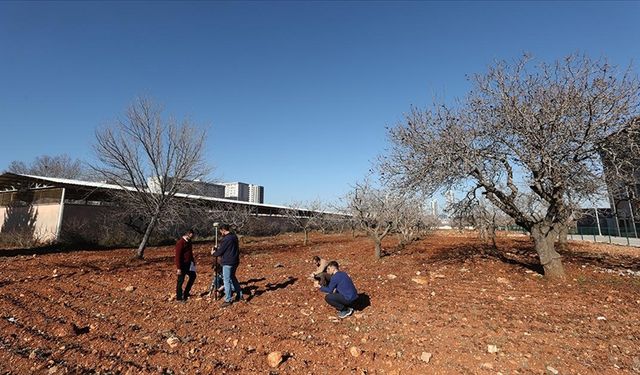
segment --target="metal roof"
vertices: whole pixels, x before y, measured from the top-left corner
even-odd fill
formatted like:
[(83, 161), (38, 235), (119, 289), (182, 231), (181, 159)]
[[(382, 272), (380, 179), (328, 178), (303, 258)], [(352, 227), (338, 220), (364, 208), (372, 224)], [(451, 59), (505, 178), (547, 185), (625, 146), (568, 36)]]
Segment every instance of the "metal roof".
[[(99, 182), (88, 181), (20, 174), (7, 172), (0, 175), (0, 192), (50, 188), (65, 188), (71, 191), (66, 195), (77, 198), (85, 196), (85, 198), (90, 195), (105, 199), (109, 192), (115, 190), (123, 190), (124, 188), (118, 185)], [(259, 214), (277, 214), (283, 211), (294, 210), (298, 211), (304, 216), (306, 212), (312, 212), (312, 211), (299, 208), (249, 202), (182, 193), (178, 193), (174, 196), (181, 198), (208, 201), (212, 203), (242, 205), (251, 206), (256, 208)], [(326, 212), (321, 212), (323, 213), (336, 215), (336, 213)], [(132, 186), (125, 189), (135, 190)]]

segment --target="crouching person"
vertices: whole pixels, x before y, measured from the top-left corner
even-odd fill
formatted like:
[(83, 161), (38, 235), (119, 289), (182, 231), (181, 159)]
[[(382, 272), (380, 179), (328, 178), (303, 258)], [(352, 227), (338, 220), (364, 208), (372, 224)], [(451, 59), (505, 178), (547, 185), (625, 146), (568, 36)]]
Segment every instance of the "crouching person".
[(358, 298), (358, 294), (352, 280), (349, 275), (339, 270), (339, 264), (335, 261), (331, 261), (327, 266), (327, 271), (331, 277), (330, 281), (328, 286), (320, 287), (320, 291), (327, 293), (325, 297), (326, 302), (338, 310), (338, 318), (345, 318), (352, 314), (354, 310), (351, 306)]
[(321, 286), (328, 286), (331, 276), (328, 274), (327, 269), (329, 263), (327, 260), (323, 259), (318, 256), (314, 256), (313, 261), (316, 266), (316, 270), (309, 276), (316, 281), (314, 282), (319, 284)]

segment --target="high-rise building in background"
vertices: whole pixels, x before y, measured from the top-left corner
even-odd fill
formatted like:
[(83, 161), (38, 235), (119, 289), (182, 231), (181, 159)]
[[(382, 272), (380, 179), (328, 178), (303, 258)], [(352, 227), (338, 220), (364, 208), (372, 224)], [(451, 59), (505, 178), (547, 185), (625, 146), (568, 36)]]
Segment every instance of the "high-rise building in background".
[(445, 199), (446, 205), (445, 210), (449, 209), (455, 202), (455, 200), (456, 202), (454, 193), (452, 190), (448, 190), (444, 195), (445, 195)]
[[(225, 194), (225, 186), (213, 183), (198, 181), (183, 180), (177, 192), (179, 193), (186, 194), (204, 196), (218, 198), (224, 198)], [(160, 182), (162, 181), (160, 177), (152, 177), (147, 179), (147, 187), (152, 192), (159, 193), (161, 189), (161, 185)], [(166, 178), (169, 185), (173, 182), (173, 177)]]
[[(240, 182), (224, 183), (218, 184), (199, 181), (191, 181), (183, 180), (179, 189), (178, 193), (218, 198), (222, 198), (255, 203), (264, 203), (264, 187), (259, 185)], [(152, 177), (147, 180), (147, 186), (151, 192), (160, 193), (161, 180), (157, 177)], [(174, 178), (168, 178), (170, 184)]]
[(438, 201), (435, 199), (433, 199), (430, 203), (430, 214), (435, 217), (437, 217), (439, 216), (439, 212)]
[(264, 203), (264, 187), (259, 185), (251, 184), (249, 184), (249, 194), (248, 201), (254, 203)]
[(241, 201), (249, 201), (249, 185), (245, 183), (239, 182), (234, 182), (230, 183), (222, 183), (225, 187), (225, 199), (231, 199)]

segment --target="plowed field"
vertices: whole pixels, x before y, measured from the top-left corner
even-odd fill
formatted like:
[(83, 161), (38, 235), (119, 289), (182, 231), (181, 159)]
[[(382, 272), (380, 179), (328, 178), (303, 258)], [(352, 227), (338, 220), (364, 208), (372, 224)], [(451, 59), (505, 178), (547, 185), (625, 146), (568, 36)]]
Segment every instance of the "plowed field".
[[(211, 275), (210, 243), (195, 243), (198, 274), (191, 299), (184, 304), (174, 302), (175, 277), (172, 246), (149, 248), (144, 261), (132, 260), (132, 250), (82, 251), (31, 256), (21, 255), (0, 257), (0, 373), (19, 374), (43, 373), (120, 374), (155, 373), (182, 374), (212, 373), (347, 374), (540, 374), (557, 372), (564, 374), (640, 373), (640, 261), (640, 249), (571, 242), (565, 254), (566, 281), (549, 281), (540, 276), (530, 241), (524, 237), (500, 237), (496, 255), (470, 233), (439, 232), (400, 251), (394, 250), (394, 239), (384, 242), (389, 254), (376, 262), (372, 244), (365, 236), (311, 234), (310, 244), (303, 247), (301, 235), (244, 239), (238, 277), (249, 301), (221, 309), (220, 302), (199, 296), (207, 289)], [(306, 277), (313, 269), (310, 258), (315, 255), (337, 260), (352, 277), (362, 296), (358, 312), (341, 321)], [(270, 367), (266, 356), (276, 350), (283, 354), (282, 364)]]

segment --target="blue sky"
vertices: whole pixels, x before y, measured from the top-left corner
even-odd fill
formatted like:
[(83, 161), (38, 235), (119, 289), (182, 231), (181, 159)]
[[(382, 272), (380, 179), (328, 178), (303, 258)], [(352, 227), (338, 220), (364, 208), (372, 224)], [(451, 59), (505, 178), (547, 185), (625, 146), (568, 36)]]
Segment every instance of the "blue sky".
[(224, 181), (240, 181), (265, 185), (265, 203), (280, 204), (317, 199), (334, 202), (367, 173), (376, 157), (387, 148), (385, 127), (395, 124), (412, 105), (426, 106), (435, 96), (448, 100), (464, 95), (469, 86), (464, 75), (482, 72), (496, 59), (515, 59), (525, 51), (548, 61), (576, 51), (609, 58), (615, 64), (626, 65), (633, 61), (637, 72), (640, 54), (640, 2), (291, 2), (263, 2), (0, 2), (0, 170), (14, 160), (29, 162), (39, 155), (67, 154), (90, 162), (95, 128), (120, 116), (128, 104), (138, 95), (147, 95), (164, 104), (167, 113), (209, 128), (207, 158), (216, 168), (213, 177)]

